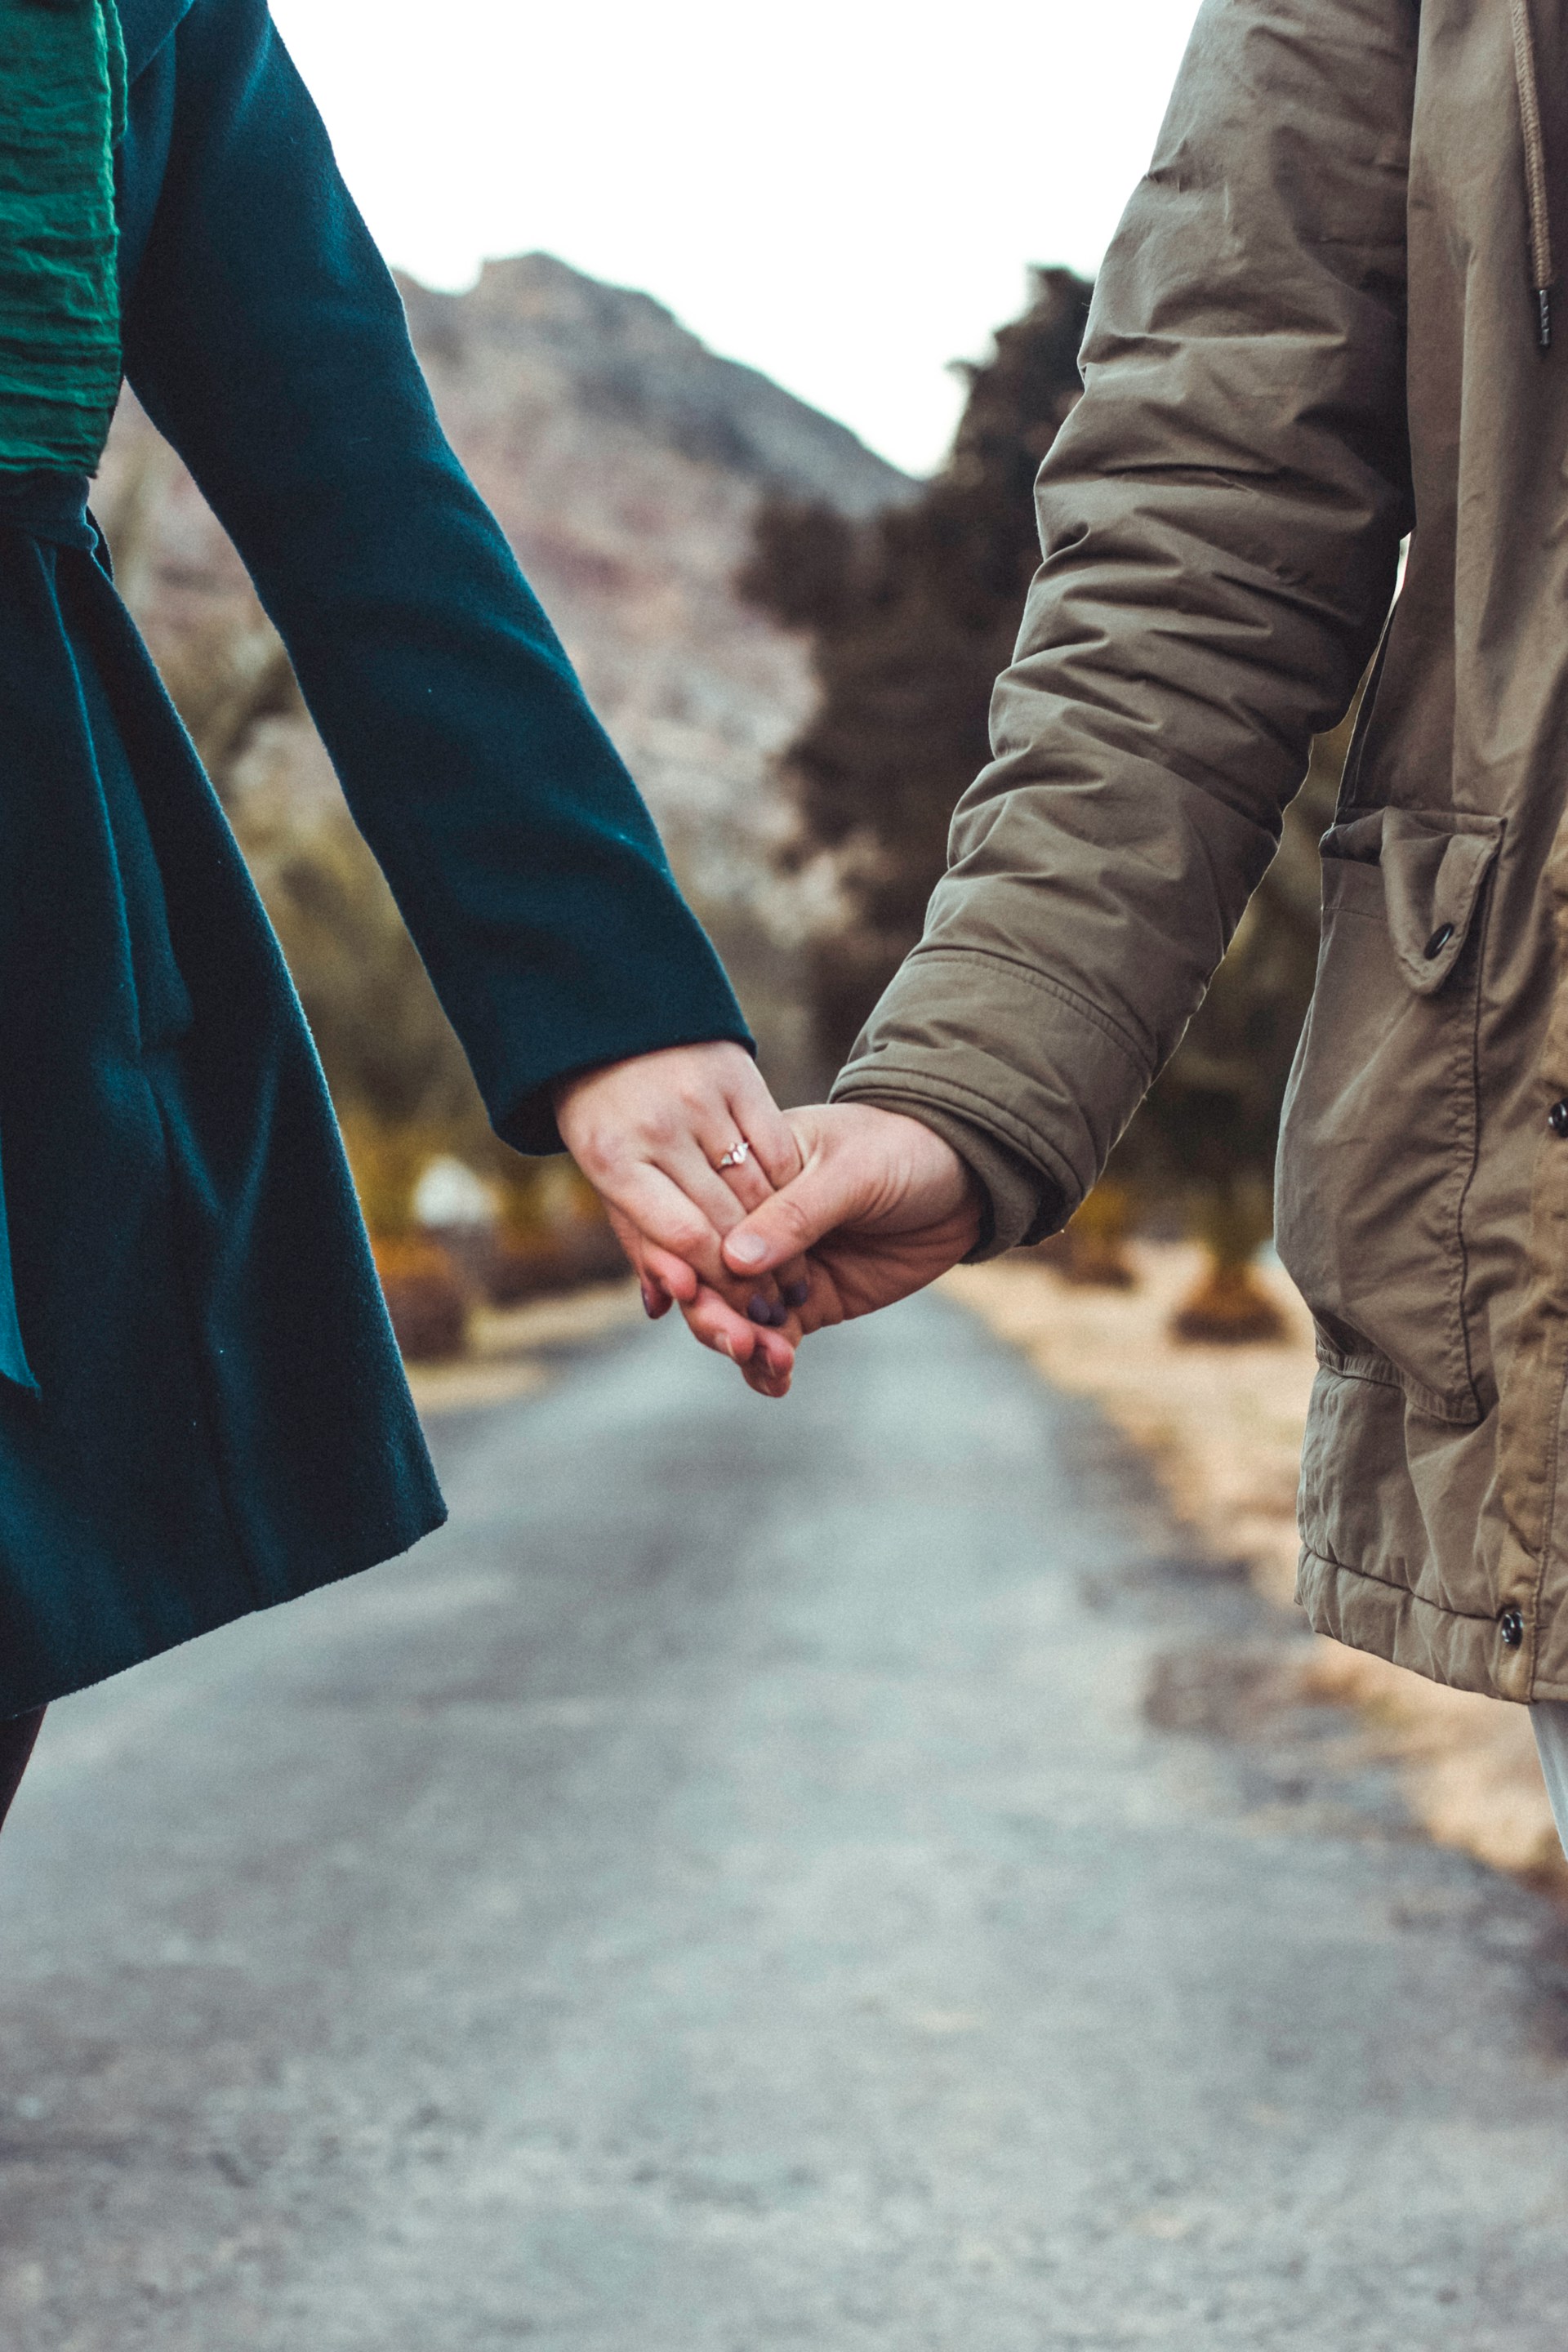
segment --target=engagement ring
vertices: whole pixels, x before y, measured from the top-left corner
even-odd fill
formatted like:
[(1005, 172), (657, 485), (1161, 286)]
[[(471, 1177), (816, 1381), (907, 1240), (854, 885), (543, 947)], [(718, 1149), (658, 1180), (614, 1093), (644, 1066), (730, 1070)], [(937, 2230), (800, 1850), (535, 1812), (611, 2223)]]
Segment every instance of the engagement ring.
[(752, 1147), (747, 1139), (741, 1138), (715, 1164), (720, 1171), (743, 1165), (751, 1156)]

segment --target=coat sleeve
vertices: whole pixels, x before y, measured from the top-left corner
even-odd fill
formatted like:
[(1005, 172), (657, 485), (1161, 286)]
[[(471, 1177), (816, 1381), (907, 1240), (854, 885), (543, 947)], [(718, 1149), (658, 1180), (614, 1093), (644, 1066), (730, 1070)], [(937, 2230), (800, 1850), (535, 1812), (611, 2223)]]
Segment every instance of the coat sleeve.
[(195, 0), (145, 79), (146, 133), (167, 155), (125, 312), (127, 373), (147, 410), (182, 455), (240, 552), (285, 643), (356, 820), (385, 872), (502, 1135), (523, 1150), (558, 1148), (546, 1088), (565, 1072), (663, 1045), (748, 1034), (721, 966), (677, 890), (653, 824), (500, 531), (444, 439), (409, 341), (398, 294), (338, 175), (325, 131), (271, 24), (263, 0)]
[(878, 1006), (835, 1092), (963, 1127), (994, 1202), (996, 1247), (1045, 1229), (1078, 1203), (1190, 1019), (1279, 841), (1281, 811), (1303, 781), (1311, 738), (1342, 717), (1391, 604), (1399, 542), (1411, 523), (1405, 386), (1405, 193), (1416, 40), (1414, 0), (1206, 0), (1148, 173), (1134, 196), (1098, 281), (1084, 348), (1085, 393), (1043, 467), (1037, 494), (1043, 551), (1015, 658), (994, 696), (991, 762), (960, 803), (923, 936)]

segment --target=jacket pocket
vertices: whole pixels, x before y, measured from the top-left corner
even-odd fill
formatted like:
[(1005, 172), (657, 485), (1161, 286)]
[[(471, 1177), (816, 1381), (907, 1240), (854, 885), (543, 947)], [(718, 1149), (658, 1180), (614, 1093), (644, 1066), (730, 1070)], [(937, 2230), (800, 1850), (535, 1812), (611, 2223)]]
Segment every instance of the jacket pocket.
[(1315, 1316), (1324, 1361), (1348, 1373), (1396, 1381), (1425, 1412), (1468, 1424), (1481, 1418), (1467, 1315), (1463, 1211), (1477, 1153), (1479, 964), (1489, 877), (1503, 832), (1502, 819), (1460, 813), (1384, 809), (1338, 823), (1323, 839), (1323, 929), (1314, 994), (1287, 1094), (1276, 1194), (1279, 1255)]

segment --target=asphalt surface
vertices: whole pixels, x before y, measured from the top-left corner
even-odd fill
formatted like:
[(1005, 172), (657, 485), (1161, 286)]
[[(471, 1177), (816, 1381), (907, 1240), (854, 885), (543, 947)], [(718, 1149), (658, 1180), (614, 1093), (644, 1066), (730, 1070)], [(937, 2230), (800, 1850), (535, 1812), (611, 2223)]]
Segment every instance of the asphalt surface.
[(764, 1407), (673, 1330), (637, 1330), (567, 1364), (549, 1392), (438, 1427), (455, 1525), (407, 1560), (202, 1644), (58, 1709), (0, 1853), (0, 2346), (9, 2352), (749, 2352), (776, 2345), (848, 2352), (1046, 2352), (1131, 2347), (1563, 2349), (1568, 2326), (1568, 1945), (1546, 1903), (1421, 1843), (1334, 1714), (1279, 1708), (1280, 1628), (1233, 1578), (1183, 1554), (1141, 1475), (1087, 1408), (1061, 1401), (952, 1307), (926, 1300), (816, 1346), (788, 1407)]

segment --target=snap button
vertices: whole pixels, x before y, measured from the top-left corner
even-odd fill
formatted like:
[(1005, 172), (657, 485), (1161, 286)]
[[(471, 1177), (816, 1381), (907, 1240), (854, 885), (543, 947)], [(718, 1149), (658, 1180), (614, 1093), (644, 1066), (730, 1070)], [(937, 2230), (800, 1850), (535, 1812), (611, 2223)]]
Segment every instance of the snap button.
[(1568, 1099), (1561, 1099), (1552, 1105), (1548, 1113), (1548, 1124), (1554, 1135), (1560, 1138), (1568, 1138)]
[(1425, 945), (1424, 954), (1426, 960), (1433, 961), (1440, 955), (1454, 937), (1454, 927), (1452, 923), (1445, 923), (1435, 930)]
[(1521, 1612), (1517, 1606), (1510, 1606), (1501, 1612), (1499, 1621), (1499, 1633), (1505, 1646), (1510, 1649), (1518, 1649), (1524, 1640), (1524, 1625)]

